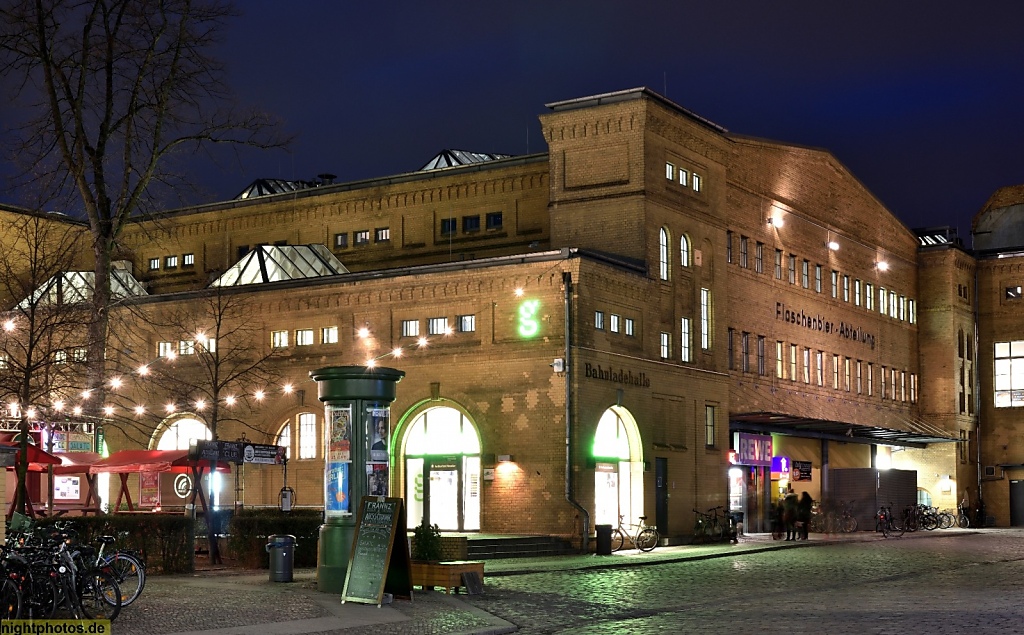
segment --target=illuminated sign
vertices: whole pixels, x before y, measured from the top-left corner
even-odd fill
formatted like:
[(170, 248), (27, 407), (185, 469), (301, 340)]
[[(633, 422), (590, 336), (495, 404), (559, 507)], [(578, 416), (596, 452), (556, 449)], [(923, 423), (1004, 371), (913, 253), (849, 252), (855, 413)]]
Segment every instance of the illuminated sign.
[(540, 301), (535, 299), (533, 300), (527, 300), (520, 304), (518, 311), (518, 331), (519, 335), (525, 338), (530, 338), (536, 336), (539, 331), (539, 321), (536, 317), (539, 310)]
[(771, 460), (771, 478), (776, 480), (789, 477), (791, 469), (791, 461), (789, 457), (783, 456), (773, 456)]
[(735, 434), (734, 445), (737, 450), (737, 464), (746, 465), (769, 466), (771, 461), (772, 453), (772, 437), (767, 435), (757, 435), (739, 432)]

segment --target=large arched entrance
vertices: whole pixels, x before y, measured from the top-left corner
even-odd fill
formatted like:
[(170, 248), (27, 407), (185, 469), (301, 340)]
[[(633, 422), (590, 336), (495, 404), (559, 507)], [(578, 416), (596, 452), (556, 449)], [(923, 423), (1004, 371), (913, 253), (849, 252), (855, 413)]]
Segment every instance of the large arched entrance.
[(595, 460), (595, 524), (609, 524), (617, 527), (620, 514), (626, 523), (636, 523), (638, 516), (643, 515), (643, 459), (638, 429), (634, 419), (625, 408), (614, 406), (604, 412), (598, 424), (593, 445), (593, 456)]
[(419, 413), (411, 423), (405, 436), (403, 452), (405, 463), (405, 495), (408, 527), (413, 528), (424, 520), (446, 531), (476, 531), (480, 530), (481, 449), (477, 428), (466, 415), (453, 407), (437, 406)]
[[(181, 417), (165, 424), (160, 432), (153, 449), (160, 450), (187, 450), (195, 440), (212, 440), (212, 433), (204, 422), (192, 417)], [(206, 488), (210, 497), (210, 503), (215, 507), (219, 507), (223, 479), (219, 472), (214, 471), (206, 476), (207, 482)], [(187, 477), (190, 484), (192, 477)]]

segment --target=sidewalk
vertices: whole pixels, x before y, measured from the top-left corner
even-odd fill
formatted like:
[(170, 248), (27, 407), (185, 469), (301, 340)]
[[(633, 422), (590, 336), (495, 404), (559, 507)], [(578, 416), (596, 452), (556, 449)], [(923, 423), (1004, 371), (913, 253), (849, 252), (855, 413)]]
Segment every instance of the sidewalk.
[[(515, 625), (480, 610), (459, 599), (440, 592), (414, 591), (414, 601), (397, 600), (386, 606), (341, 603), (338, 596), (316, 592), (315, 569), (296, 569), (293, 583), (270, 583), (269, 572), (219, 568), (186, 576), (150, 576), (140, 600), (125, 609), (113, 625), (113, 632), (146, 635), (241, 635), (250, 633), (291, 635), (320, 634), (360, 635), (364, 633), (414, 634), (427, 633), (494, 635), (516, 631)], [(750, 553), (819, 546), (854, 541), (876, 541), (885, 539), (871, 531), (852, 534), (814, 535), (807, 541), (772, 540), (770, 534), (744, 535), (737, 544), (689, 545), (658, 548), (647, 554), (630, 549), (607, 556), (579, 555), (533, 558), (516, 558), (485, 561), (485, 594), (487, 578), (543, 572), (630, 567), (653, 564), (726, 557)], [(904, 540), (918, 535), (951, 536), (975, 533), (971, 530), (946, 530), (905, 535)]]

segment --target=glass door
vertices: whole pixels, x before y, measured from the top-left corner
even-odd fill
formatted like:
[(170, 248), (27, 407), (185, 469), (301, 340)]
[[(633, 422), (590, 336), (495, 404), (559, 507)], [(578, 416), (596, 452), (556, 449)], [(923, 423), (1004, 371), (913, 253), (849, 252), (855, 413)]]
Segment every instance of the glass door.
[(442, 531), (460, 531), (460, 477), (459, 462), (454, 457), (429, 459), (429, 492), (427, 500), (429, 508), (429, 522), (438, 525)]

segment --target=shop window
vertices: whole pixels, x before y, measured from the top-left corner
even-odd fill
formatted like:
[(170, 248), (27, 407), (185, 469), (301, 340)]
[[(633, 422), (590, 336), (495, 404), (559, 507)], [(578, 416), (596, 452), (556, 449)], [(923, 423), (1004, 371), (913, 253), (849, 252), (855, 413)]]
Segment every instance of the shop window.
[(299, 329), (295, 331), (295, 346), (306, 346), (314, 344), (314, 333), (313, 329)]
[(321, 328), (321, 342), (324, 344), (334, 344), (338, 343), (338, 328), (335, 326)]

